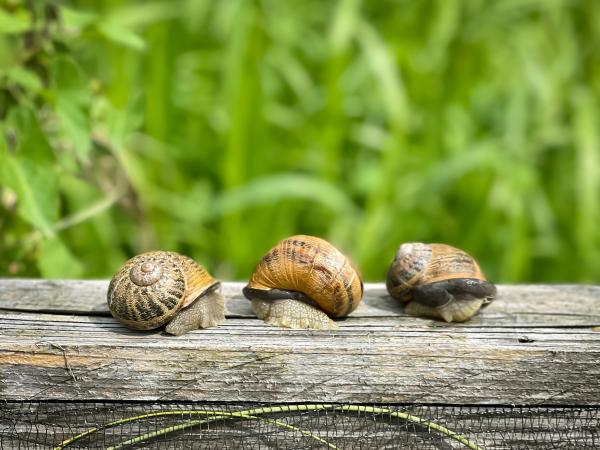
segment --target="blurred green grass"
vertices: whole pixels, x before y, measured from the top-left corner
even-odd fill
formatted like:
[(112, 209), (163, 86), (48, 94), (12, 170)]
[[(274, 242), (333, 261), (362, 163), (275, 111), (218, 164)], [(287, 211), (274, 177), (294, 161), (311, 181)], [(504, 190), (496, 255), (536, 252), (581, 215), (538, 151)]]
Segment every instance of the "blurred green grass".
[(176, 250), (194, 257), (222, 279), (246, 279), (258, 258), (278, 240), (296, 232), (326, 237), (352, 257), (368, 280), (382, 280), (398, 243), (409, 241), (446, 242), (475, 254), (491, 279), (500, 282), (596, 282), (600, 281), (600, 4), (595, 0), (541, 0), (315, 1), (242, 0), (25, 2), (21, 0), (0, 0), (0, 274), (6, 276), (109, 277), (129, 255), (155, 248)]

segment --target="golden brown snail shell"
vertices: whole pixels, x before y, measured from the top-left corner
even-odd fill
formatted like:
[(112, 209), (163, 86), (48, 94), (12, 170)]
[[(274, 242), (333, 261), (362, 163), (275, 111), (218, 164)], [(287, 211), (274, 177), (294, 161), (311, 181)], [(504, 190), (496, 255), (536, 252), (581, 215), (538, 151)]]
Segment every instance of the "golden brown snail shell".
[[(259, 261), (248, 284), (243, 290), (244, 295), (249, 299), (261, 300), (263, 302), (274, 302), (285, 299), (303, 303), (317, 308), (330, 317), (344, 317), (357, 307), (363, 295), (363, 284), (359, 273), (344, 255), (327, 241), (313, 236), (298, 235), (282, 240)], [(283, 318), (271, 321), (281, 326), (317, 328), (322, 327), (312, 322), (312, 311), (296, 304), (298, 310), (282, 313)], [(262, 303), (260, 307), (253, 302), (253, 307), (259, 316), (269, 314), (261, 309), (270, 307), (268, 303)], [(298, 314), (302, 317), (288, 317), (293, 314)], [(307, 313), (310, 317), (304, 317)]]
[[(188, 316), (193, 303), (197, 303), (202, 298), (219, 290), (220, 284), (201, 266), (191, 259), (174, 252), (152, 251), (135, 256), (126, 262), (113, 277), (110, 283), (107, 295), (108, 306), (113, 316), (127, 327), (138, 330), (148, 330), (157, 328), (169, 323), (181, 312), (185, 311)], [(209, 312), (216, 315), (202, 322), (210, 326), (222, 322), (224, 318), (219, 311), (223, 305), (212, 305)], [(184, 334), (181, 332), (172, 332), (167, 326), (167, 331), (173, 334)], [(217, 303), (222, 302), (222, 297), (217, 299)], [(206, 309), (202, 313), (206, 316)], [(192, 328), (187, 327), (184, 332)]]
[(435, 317), (448, 321), (465, 321), (474, 315), (481, 307), (485, 306), (495, 298), (496, 292), (495, 286), (486, 280), (477, 261), (467, 253), (454, 247), (444, 244), (407, 243), (400, 246), (388, 271), (386, 286), (391, 296), (407, 304), (405, 311), (411, 315)]

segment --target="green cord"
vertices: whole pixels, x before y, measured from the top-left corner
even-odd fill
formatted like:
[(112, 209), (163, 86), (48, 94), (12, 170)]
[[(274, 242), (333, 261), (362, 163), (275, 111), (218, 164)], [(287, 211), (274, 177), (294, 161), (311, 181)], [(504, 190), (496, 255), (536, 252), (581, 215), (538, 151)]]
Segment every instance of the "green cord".
[(214, 412), (204, 411), (197, 411), (200, 413), (214, 413), (219, 415), (203, 420), (192, 420), (176, 426), (169, 427), (122, 442), (113, 447), (110, 447), (105, 450), (117, 450), (129, 445), (137, 444), (156, 437), (184, 429), (222, 419), (238, 417), (249, 419), (259, 420), (268, 423), (272, 423), (280, 427), (292, 430), (297, 431), (318, 441), (330, 448), (339, 450), (339, 448), (314, 434), (283, 422), (272, 419), (266, 419), (246, 414), (242, 412), (234, 413), (227, 413), (218, 411)]
[(276, 420), (260, 418), (248, 415), (248, 413), (255, 413), (261, 414), (270, 412), (268, 407), (249, 410), (232, 413), (221, 411), (193, 410), (171, 411), (164, 411), (135, 416), (110, 422), (101, 427), (95, 427), (64, 441), (53, 450), (61, 450), (73, 443), (83, 438), (102, 430), (127, 423), (149, 418), (172, 415), (181, 415), (185, 414), (194, 415), (211, 415), (215, 416), (206, 420), (196, 421), (189, 421), (179, 425), (165, 428), (153, 433), (148, 434), (135, 438), (133, 442), (126, 441), (119, 444), (115, 447), (108, 448), (112, 449), (120, 448), (125, 445), (129, 445), (172, 432), (213, 421), (235, 417), (250, 418), (275, 423), (279, 426), (290, 429), (294, 429), (304, 434), (322, 442), (333, 448), (335, 447), (313, 434)]
[(176, 426), (167, 427), (160, 430), (142, 435), (128, 441), (122, 442), (112, 448), (117, 449), (176, 431), (218, 420), (240, 418), (255, 420), (261, 420), (281, 427), (298, 431), (327, 445), (331, 448), (336, 448), (334, 445), (309, 432), (273, 419), (267, 419), (256, 417), (258, 415), (272, 413), (327, 410), (376, 413), (374, 414), (384, 414), (418, 424), (424, 425), (461, 443), (471, 450), (484, 450), (475, 443), (470, 441), (465, 437), (434, 422), (407, 413), (394, 411), (389, 409), (355, 405), (307, 404), (305, 405), (291, 405), (275, 407), (255, 408), (231, 413), (223, 411), (192, 410), (174, 411), (164, 411), (126, 418), (111, 422), (99, 428), (95, 427), (62, 442), (53, 450), (61, 450), (74, 442), (101, 430), (126, 423), (153, 417), (184, 414), (214, 416), (207, 419), (188, 421)]

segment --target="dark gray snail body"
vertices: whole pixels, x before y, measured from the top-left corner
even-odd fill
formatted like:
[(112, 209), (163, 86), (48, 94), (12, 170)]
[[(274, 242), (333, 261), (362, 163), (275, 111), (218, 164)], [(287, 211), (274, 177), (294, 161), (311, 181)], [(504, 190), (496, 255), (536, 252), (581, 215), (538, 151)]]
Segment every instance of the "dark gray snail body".
[(386, 283), (387, 289), (391, 296), (405, 303), (405, 311), (410, 315), (431, 317), (451, 322), (460, 322), (468, 320), (496, 297), (496, 287), (487, 281), (475, 259), (462, 250), (443, 244), (406, 243), (400, 246), (388, 271)]
[(135, 330), (150, 330), (166, 325), (166, 331), (171, 334), (180, 335), (195, 329), (216, 326), (224, 321), (224, 300), (220, 292), (220, 283), (216, 280), (201, 266), (191, 259), (175, 252), (155, 251), (137, 255), (126, 262), (113, 277), (110, 283), (107, 295), (107, 302), (112, 315), (124, 325)]

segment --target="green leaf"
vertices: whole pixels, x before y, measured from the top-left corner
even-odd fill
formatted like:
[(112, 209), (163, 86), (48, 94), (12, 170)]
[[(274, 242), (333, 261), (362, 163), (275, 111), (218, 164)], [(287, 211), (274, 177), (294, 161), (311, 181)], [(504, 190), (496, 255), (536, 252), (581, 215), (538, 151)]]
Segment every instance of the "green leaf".
[(112, 22), (104, 22), (99, 25), (99, 32), (106, 38), (111, 41), (125, 46), (138, 51), (142, 51), (146, 48), (146, 43), (141, 37), (131, 30)]
[(52, 82), (55, 89), (59, 91), (59, 95), (69, 94), (78, 97), (82, 101), (89, 101), (89, 96), (88, 83), (83, 70), (73, 58), (65, 55), (56, 55), (51, 62), (51, 69), (53, 76)]
[[(114, 191), (107, 194), (102, 192), (86, 180), (67, 174), (61, 176), (59, 183), (63, 202), (61, 209), (65, 214), (56, 225), (56, 229), (61, 231), (63, 242), (68, 243), (70, 249), (76, 256), (85, 255), (83, 276), (90, 274), (107, 275), (103, 268), (111, 268), (118, 267), (127, 257), (120, 245), (115, 244), (121, 240), (118, 231), (122, 224), (119, 220), (115, 220), (111, 210), (120, 192)], [(101, 254), (95, 251), (99, 248), (105, 249)]]
[(19, 215), (46, 236), (54, 236), (53, 224), (58, 220), (59, 200), (56, 178), (52, 170), (45, 166), (37, 164), (27, 159), (19, 159), (15, 157), (6, 157), (6, 163), (4, 169), (4, 182), (17, 194)]
[(53, 238), (42, 240), (39, 247), (39, 252), (37, 264), (43, 278), (76, 278), (82, 275), (83, 269), (82, 264), (75, 258), (64, 244), (57, 236)]
[(5, 138), (6, 134), (4, 126), (0, 125), (0, 183), (3, 183), (4, 177), (4, 172), (7, 171), (7, 165), (6, 160), (8, 157), (8, 151), (7, 151)]
[(54, 162), (54, 152), (48, 141), (46, 136), (41, 128), (38, 118), (35, 112), (28, 108), (23, 106), (19, 106), (11, 110), (7, 119), (7, 128), (16, 134), (17, 150), (19, 155), (37, 163), (44, 164), (49, 164)]
[(215, 201), (211, 209), (214, 216), (218, 216), (262, 205), (274, 204), (280, 201), (290, 199), (302, 199), (319, 204), (340, 215), (351, 215), (357, 212), (357, 208), (348, 196), (343, 191), (334, 185), (308, 176), (295, 174), (281, 174), (258, 178), (239, 188), (223, 192)]
[(93, 23), (97, 19), (97, 15), (93, 13), (85, 11), (77, 11), (68, 7), (62, 6), (60, 10), (62, 22), (67, 29), (76, 28), (76, 29), (83, 28)]
[[(146, 1), (142, 3), (118, 7), (113, 9), (110, 13), (108, 19), (109, 22), (124, 27), (145, 27), (155, 23), (176, 18), (182, 16), (182, 5), (178, 5), (175, 9), (172, 1), (164, 1), (154, 2)], [(195, 4), (210, 3), (205, 0), (193, 0)]]
[(31, 16), (30, 16), (29, 12), (24, 9), (20, 9), (14, 14), (10, 14), (0, 9), (0, 34), (19, 34), (28, 31), (32, 26)]
[(163, 209), (181, 222), (188, 222), (196, 224), (202, 224), (210, 215), (209, 208), (197, 207), (200, 205), (209, 205), (212, 197), (210, 186), (205, 180), (201, 180), (191, 185), (183, 192), (171, 192), (155, 188), (149, 197), (155, 207)]
[(87, 161), (91, 147), (91, 127), (89, 113), (91, 101), (91, 95), (85, 75), (77, 63), (71, 58), (62, 56), (54, 59), (52, 66), (54, 76), (53, 85), (56, 90), (56, 113), (62, 126), (62, 131), (65, 137), (69, 139), (80, 160)]
[(385, 108), (392, 126), (397, 127), (407, 123), (409, 115), (408, 101), (403, 83), (398, 66), (396, 65), (392, 54), (389, 50), (385, 42), (374, 27), (368, 23), (364, 22), (360, 25), (359, 42), (368, 64), (367, 65), (372, 72), (380, 91), (379, 93), (382, 103)]
[(36, 73), (21, 66), (16, 66), (7, 71), (6, 75), (8, 79), (17, 84), (21, 86), (27, 90), (33, 93), (39, 93), (43, 88), (43, 84), (39, 77)]
[(64, 133), (69, 137), (73, 144), (75, 152), (81, 160), (87, 160), (91, 148), (90, 125), (89, 117), (86, 110), (82, 109), (80, 105), (76, 104), (70, 97), (62, 97), (57, 99), (56, 108), (57, 115), (62, 125)]

